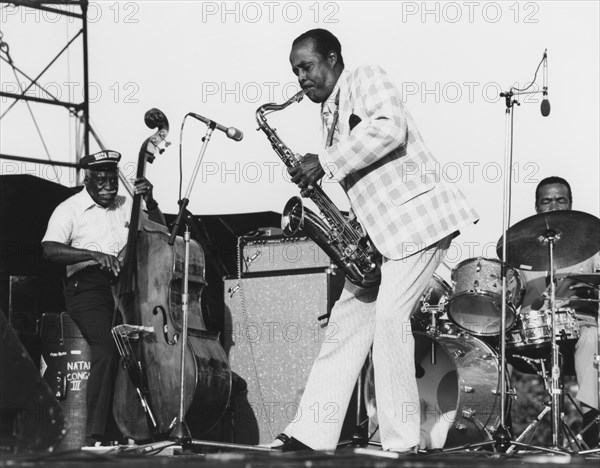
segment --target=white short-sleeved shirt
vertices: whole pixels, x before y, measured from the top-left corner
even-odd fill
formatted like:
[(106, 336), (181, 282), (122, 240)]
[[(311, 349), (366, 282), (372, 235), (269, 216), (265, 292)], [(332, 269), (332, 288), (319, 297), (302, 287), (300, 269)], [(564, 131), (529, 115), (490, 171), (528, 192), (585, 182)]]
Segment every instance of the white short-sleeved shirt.
[[(51, 241), (62, 243), (77, 248), (98, 251), (108, 254), (118, 256), (127, 244), (129, 222), (132, 206), (131, 200), (123, 196), (117, 196), (111, 206), (105, 208), (95, 203), (85, 188), (80, 192), (74, 195), (57, 206), (50, 218), (47, 230), (41, 242)], [(67, 277), (88, 266), (95, 265), (95, 261), (86, 261), (67, 266)]]

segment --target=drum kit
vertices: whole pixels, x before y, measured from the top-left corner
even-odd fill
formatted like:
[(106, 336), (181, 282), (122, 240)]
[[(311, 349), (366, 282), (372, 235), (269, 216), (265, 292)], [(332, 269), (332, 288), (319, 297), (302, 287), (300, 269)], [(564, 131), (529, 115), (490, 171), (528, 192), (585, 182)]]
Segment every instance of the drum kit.
[[(472, 258), (459, 263), (451, 272), (452, 287), (435, 273), (412, 314), (411, 319), (415, 341), (415, 367), (421, 407), (421, 434), (428, 449), (452, 450), (462, 444), (469, 446), (484, 446), (490, 442), (509, 411), (509, 397), (516, 397), (508, 382), (506, 362), (519, 370), (536, 373), (552, 381), (547, 388), (552, 397), (551, 408), (555, 417), (560, 417), (560, 370), (558, 362), (558, 349), (569, 351), (580, 336), (576, 313), (582, 306), (593, 307), (597, 316), (599, 309), (600, 274), (572, 274), (564, 284), (581, 283), (594, 292), (593, 297), (573, 299), (556, 295), (554, 270), (575, 265), (600, 251), (600, 219), (586, 213), (575, 211), (555, 211), (531, 216), (507, 230), (507, 262), (503, 278), (501, 261), (487, 258)], [(550, 291), (539, 301), (545, 305), (535, 308), (521, 307), (525, 289), (519, 270), (550, 271)], [(373, 368), (369, 366), (364, 386), (365, 401), (371, 429), (376, 429), (376, 409)], [(510, 449), (526, 446), (518, 439), (509, 445)], [(500, 238), (498, 252), (501, 258), (503, 242)], [(505, 311), (501, 314), (503, 297), (505, 297)], [(553, 420), (554, 430), (559, 423)], [(597, 368), (599, 357), (595, 356)]]

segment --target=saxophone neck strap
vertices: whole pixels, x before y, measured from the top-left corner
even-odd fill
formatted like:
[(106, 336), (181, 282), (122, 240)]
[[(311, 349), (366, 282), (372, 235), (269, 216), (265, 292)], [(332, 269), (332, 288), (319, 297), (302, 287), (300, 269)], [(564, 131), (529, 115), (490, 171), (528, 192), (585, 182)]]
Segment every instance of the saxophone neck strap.
[(335, 100), (335, 109), (333, 115), (333, 119), (330, 129), (329, 127), (326, 143), (326, 147), (330, 147), (333, 142), (333, 137), (338, 120), (339, 114), (340, 89), (338, 89)]

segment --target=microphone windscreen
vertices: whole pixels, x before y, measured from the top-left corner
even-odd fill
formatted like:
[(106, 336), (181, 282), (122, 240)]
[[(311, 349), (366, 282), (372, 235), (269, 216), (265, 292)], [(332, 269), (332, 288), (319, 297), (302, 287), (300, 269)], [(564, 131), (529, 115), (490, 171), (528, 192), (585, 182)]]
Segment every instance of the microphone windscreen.
[(243, 138), (243, 132), (238, 129), (233, 127), (229, 127), (228, 129), (227, 127), (226, 135), (230, 138), (236, 141), (241, 141)]
[(551, 107), (549, 102), (548, 99), (544, 98), (541, 103), (541, 108), (540, 106), (542, 116), (547, 117), (550, 113)]

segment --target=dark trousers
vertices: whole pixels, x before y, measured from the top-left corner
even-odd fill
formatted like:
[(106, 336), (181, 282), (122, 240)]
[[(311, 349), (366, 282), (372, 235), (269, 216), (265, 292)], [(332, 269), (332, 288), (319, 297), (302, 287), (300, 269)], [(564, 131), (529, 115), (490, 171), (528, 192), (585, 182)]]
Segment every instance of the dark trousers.
[(87, 393), (86, 400), (88, 413), (87, 420), (86, 437), (102, 438), (107, 436), (107, 420), (112, 420), (112, 399), (118, 361), (118, 352), (111, 334), (114, 310), (114, 301), (109, 276), (94, 267), (90, 267), (69, 277), (65, 283), (64, 293), (67, 312), (78, 326), (91, 348), (91, 364), (89, 378), (87, 384)]

